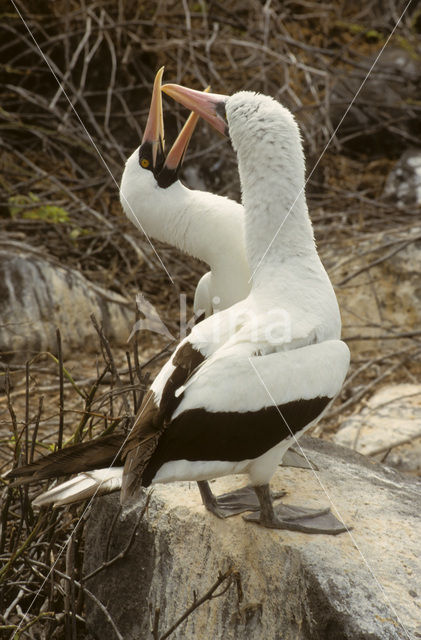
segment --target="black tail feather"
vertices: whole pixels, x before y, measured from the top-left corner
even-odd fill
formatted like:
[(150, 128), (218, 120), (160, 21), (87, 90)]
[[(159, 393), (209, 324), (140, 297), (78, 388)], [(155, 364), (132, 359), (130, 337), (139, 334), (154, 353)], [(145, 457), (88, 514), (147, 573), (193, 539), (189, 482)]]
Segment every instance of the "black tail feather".
[(111, 435), (67, 447), (41, 458), (30, 464), (15, 468), (7, 474), (7, 479), (22, 478), (13, 484), (27, 484), (28, 482), (58, 477), (111, 466), (122, 466), (121, 449), (126, 438), (125, 434), (111, 434)]

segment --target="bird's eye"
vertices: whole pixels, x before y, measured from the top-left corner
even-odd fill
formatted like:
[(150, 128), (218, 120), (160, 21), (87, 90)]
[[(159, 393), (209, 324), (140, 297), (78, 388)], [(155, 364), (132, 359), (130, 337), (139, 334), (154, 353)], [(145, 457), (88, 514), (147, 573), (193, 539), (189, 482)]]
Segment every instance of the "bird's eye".
[(148, 168), (150, 164), (149, 160), (145, 158), (142, 158), (140, 162), (141, 166), (144, 168)]

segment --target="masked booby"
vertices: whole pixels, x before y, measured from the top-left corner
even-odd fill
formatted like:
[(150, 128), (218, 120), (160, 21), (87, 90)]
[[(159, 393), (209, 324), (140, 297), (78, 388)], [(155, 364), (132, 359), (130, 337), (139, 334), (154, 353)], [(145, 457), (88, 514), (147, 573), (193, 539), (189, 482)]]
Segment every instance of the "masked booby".
[[(259, 521), (267, 526), (329, 531), (326, 519), (332, 520), (332, 532), (341, 528), (330, 513), (310, 513), (300, 508), (294, 520), (290, 507), (273, 510), (268, 485), (279, 459), (291, 444), (293, 435), (300, 435), (318, 420), (341, 387), (349, 365), (349, 351), (345, 343), (330, 337), (340, 332), (338, 306), (331, 284), (318, 256), (304, 193), (304, 159), (299, 131), (291, 113), (269, 97), (243, 92), (230, 97), (206, 94), (167, 84), (163, 90), (204, 117), (222, 132), (228, 131), (238, 158), (246, 225), (246, 248), (253, 279), (251, 292), (245, 300), (201, 323), (180, 346), (152, 385), (149, 399), (152, 403), (147, 416), (136, 424), (126, 447), (122, 492), (122, 501), (136, 493), (139, 487), (152, 483), (191, 479), (199, 480), (234, 473), (248, 473), (261, 505)], [(157, 415), (162, 428), (156, 428)]]
[[(84, 477), (91, 487), (102, 483), (102, 492), (120, 485), (122, 502), (133, 499), (141, 489), (155, 483), (179, 480), (204, 480), (235, 473), (248, 474), (260, 506), (259, 514), (250, 516), (265, 526), (313, 532), (336, 533), (345, 529), (328, 510), (310, 510), (283, 505), (274, 507), (269, 492), (269, 482), (283, 454), (296, 438), (317, 421), (340, 390), (349, 365), (349, 350), (342, 341), (330, 338), (333, 325), (338, 322), (337, 302), (316, 250), (304, 193), (304, 160), (298, 128), (290, 112), (269, 97), (241, 91), (230, 97), (207, 94), (205, 114), (221, 130), (227, 129), (238, 157), (246, 225), (246, 251), (253, 276), (251, 292), (246, 299), (196, 325), (158, 375), (145, 397), (129, 439), (122, 452), (124, 469), (96, 469)], [(192, 103), (198, 112), (196, 92), (166, 87), (167, 92)], [(60, 487), (54, 489), (58, 503), (68, 490), (63, 485), (61, 498), (58, 494)], [(48, 492), (38, 500), (39, 504), (49, 501)]]
[(128, 158), (122, 177), (120, 189), (120, 200), (127, 217), (138, 227), (154, 239), (165, 242), (209, 265), (211, 270), (201, 278), (196, 288), (194, 303), (194, 311), (197, 316), (209, 316), (216, 310), (224, 309), (246, 297), (250, 289), (250, 276), (245, 249), (242, 205), (225, 197), (202, 191), (189, 189), (180, 182), (179, 175), (187, 147), (199, 117), (192, 113), (166, 157), (164, 151), (164, 132), (161, 87), (163, 67), (156, 74), (148, 119), (141, 146)]
[[(152, 238), (167, 243), (208, 264), (211, 270), (200, 279), (195, 291), (193, 308), (197, 318), (209, 317), (214, 311), (223, 310), (246, 297), (250, 290), (250, 275), (245, 248), (243, 206), (233, 200), (207, 192), (186, 188), (178, 178), (188, 146), (199, 116), (192, 112), (169, 152), (165, 157), (165, 134), (161, 90), (164, 67), (157, 72), (154, 83), (150, 108), (141, 146), (128, 158), (121, 180), (120, 193), (121, 204), (128, 218)], [(290, 450), (285, 454), (284, 465), (310, 469), (308, 462), (296, 451)], [(201, 485), (201, 491), (207, 490)], [(336, 338), (340, 334), (330, 336)]]

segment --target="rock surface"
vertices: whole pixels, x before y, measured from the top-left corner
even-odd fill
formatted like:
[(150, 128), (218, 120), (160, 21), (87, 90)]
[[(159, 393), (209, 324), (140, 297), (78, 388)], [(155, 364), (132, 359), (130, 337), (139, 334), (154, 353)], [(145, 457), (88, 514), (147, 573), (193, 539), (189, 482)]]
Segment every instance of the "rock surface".
[[(351, 451), (326, 442), (305, 437), (302, 441), (305, 451), (319, 467), (318, 478), (312, 471), (280, 468), (271, 482), (274, 489), (288, 489), (286, 501), (314, 506), (328, 505), (330, 498), (352, 531), (335, 537), (264, 529), (245, 521), (239, 516), (223, 521), (204, 511), (195, 483), (179, 483), (155, 487), (148, 510), (140, 524), (128, 555), (87, 581), (87, 587), (106, 607), (124, 640), (145, 640), (152, 637), (151, 628), (156, 608), (160, 607), (159, 638), (193, 603), (193, 594), (202, 597), (222, 572), (233, 566), (240, 574), (243, 596), (240, 602), (236, 586), (231, 586), (223, 596), (204, 604), (190, 615), (170, 637), (174, 639), (234, 640), (249, 638), (255, 640), (382, 640), (413, 639), (421, 637), (421, 592), (420, 529), (421, 485), (416, 479), (403, 476), (394, 470), (374, 463)], [(105, 561), (108, 543), (108, 557), (113, 557), (125, 546), (139, 515), (139, 507), (120, 516), (111, 532), (111, 523), (118, 509), (118, 495), (112, 495), (96, 500), (88, 523), (85, 558), (85, 575)], [(104, 614), (90, 599), (87, 603), (87, 617), (90, 630), (98, 638), (116, 637)], [(244, 484), (244, 476), (220, 479), (211, 484), (216, 494)]]
[(372, 396), (368, 401), (366, 407), (343, 423), (339, 431), (335, 434), (334, 439), (340, 445), (349, 447), (365, 455), (374, 456), (378, 455), (382, 458), (391, 450), (386, 459), (388, 464), (406, 472), (413, 472), (421, 475), (421, 384), (398, 384), (386, 386)]
[(76, 271), (59, 265), (55, 261), (46, 259), (36, 250), (25, 245), (12, 248), (0, 248), (0, 362), (24, 361), (34, 353), (47, 350), (56, 352), (56, 327), (61, 329), (64, 357), (76, 349), (90, 351), (98, 345), (95, 331), (90, 320), (90, 314), (94, 313), (98, 321), (103, 323), (105, 333), (108, 338), (120, 344), (126, 343), (133, 324), (134, 312), (122, 296), (93, 284)]

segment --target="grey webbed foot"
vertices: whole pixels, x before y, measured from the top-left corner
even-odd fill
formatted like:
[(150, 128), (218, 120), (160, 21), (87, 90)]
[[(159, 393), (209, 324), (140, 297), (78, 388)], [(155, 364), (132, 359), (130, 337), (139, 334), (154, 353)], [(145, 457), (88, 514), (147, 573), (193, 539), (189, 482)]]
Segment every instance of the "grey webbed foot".
[(260, 512), (243, 516), (244, 520), (256, 522), (268, 528), (283, 529), (303, 532), (306, 533), (319, 533), (331, 535), (335, 535), (350, 530), (333, 515), (329, 508), (321, 509), (313, 509), (282, 504), (273, 508), (268, 485), (254, 487), (261, 506)]
[[(260, 511), (260, 503), (254, 488), (249, 485), (228, 493), (223, 494), (219, 496), (215, 496), (210, 489), (209, 484), (205, 481), (199, 481), (198, 484), (204, 506), (216, 516), (222, 518), (226, 518), (246, 512), (251, 511)], [(272, 499), (276, 499), (285, 495), (284, 491), (272, 494)]]

